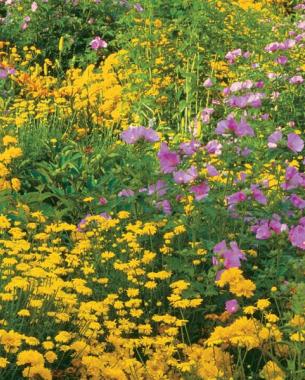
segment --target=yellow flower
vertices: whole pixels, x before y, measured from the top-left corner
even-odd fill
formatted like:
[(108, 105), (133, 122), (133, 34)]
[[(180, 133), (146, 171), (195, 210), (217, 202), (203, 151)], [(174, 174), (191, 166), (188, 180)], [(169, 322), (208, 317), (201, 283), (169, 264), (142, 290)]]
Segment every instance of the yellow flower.
[(91, 202), (95, 199), (92, 197), (87, 197), (83, 199), (83, 202)]
[(7, 359), (3, 357), (0, 357), (0, 368), (5, 368), (7, 365), (9, 363)]
[(57, 360), (57, 356), (56, 353), (55, 353), (52, 351), (47, 351), (44, 355), (45, 358), (47, 362), (52, 363), (53, 363)]
[(258, 309), (263, 310), (269, 307), (271, 303), (270, 302), (268, 299), (259, 299), (256, 304)]
[(279, 317), (272, 313), (268, 313), (268, 315), (267, 313), (265, 317), (268, 321), (268, 322), (272, 323), (276, 323), (279, 319)]
[(11, 144), (13, 145), (17, 143), (17, 139), (16, 138), (12, 136), (7, 135), (3, 137), (2, 142), (3, 140), (3, 145), (5, 146), (9, 146), (7, 145)]
[(283, 380), (286, 378), (285, 374), (276, 363), (272, 361), (268, 361), (264, 366), (260, 374), (261, 377), (266, 380)]
[(18, 316), (23, 317), (29, 317), (30, 315), (30, 314), (29, 310), (25, 309), (21, 309), (17, 314)]
[(56, 335), (54, 339), (56, 340), (54, 341), (61, 343), (65, 343), (69, 342), (72, 338), (72, 337), (71, 333), (70, 333), (66, 331), (62, 331), (60, 332)]
[(244, 313), (246, 314), (253, 315), (257, 309), (255, 308), (257, 307), (251, 306), (247, 306), (243, 308)]
[(305, 330), (303, 330), (301, 331), (290, 335), (290, 337), (291, 341), (300, 342), (304, 342), (305, 340)]
[(305, 325), (305, 317), (304, 317), (300, 315), (296, 315), (290, 320), (289, 325), (290, 325), (294, 327), (304, 327)]
[(27, 367), (23, 370), (22, 374), (24, 377), (25, 378), (35, 379), (40, 378), (43, 380), (52, 380), (52, 374), (50, 370), (46, 368), (42, 365), (34, 365), (36, 366)]
[(27, 364), (30, 364), (31, 366), (42, 365), (43, 367), (44, 363), (44, 358), (42, 354), (35, 350), (24, 350), (26, 351), (21, 351), (17, 356), (17, 360), (16, 364), (19, 366)]

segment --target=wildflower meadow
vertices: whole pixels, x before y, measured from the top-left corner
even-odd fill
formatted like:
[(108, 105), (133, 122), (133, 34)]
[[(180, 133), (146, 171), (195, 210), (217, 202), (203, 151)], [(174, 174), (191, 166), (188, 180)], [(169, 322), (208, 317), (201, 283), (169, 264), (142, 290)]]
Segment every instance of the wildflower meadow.
[(305, 0), (80, 0), (0, 0), (0, 380), (260, 380), (305, 380)]

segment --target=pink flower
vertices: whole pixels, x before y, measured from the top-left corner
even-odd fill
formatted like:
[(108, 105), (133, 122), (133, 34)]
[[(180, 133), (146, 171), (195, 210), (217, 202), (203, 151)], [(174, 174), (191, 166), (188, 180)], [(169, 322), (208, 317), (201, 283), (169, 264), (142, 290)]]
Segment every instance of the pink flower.
[(232, 64), (235, 62), (236, 58), (241, 56), (242, 54), (242, 50), (240, 49), (236, 49), (232, 51), (229, 51), (225, 56), (225, 57), (231, 65)]
[(162, 209), (163, 213), (169, 215), (172, 213), (172, 210), (170, 202), (168, 200), (164, 200), (162, 201), (161, 201), (156, 204), (157, 208)]
[(297, 25), (298, 28), (301, 29), (305, 30), (305, 21), (300, 21)]
[(36, 12), (36, 11), (38, 8), (38, 6), (36, 2), (35, 1), (31, 4), (31, 8), (32, 12)]
[(164, 173), (172, 173), (176, 168), (180, 161), (179, 155), (175, 152), (170, 151), (167, 144), (163, 142), (161, 145), (160, 150), (158, 153), (158, 157), (160, 162), (161, 170)]
[(293, 194), (290, 196), (290, 200), (291, 202), (296, 208), (303, 209), (305, 208), (305, 200), (301, 198), (295, 194)]
[(275, 132), (271, 134), (268, 138), (268, 147), (271, 149), (276, 148), (278, 143), (282, 138), (282, 132), (280, 131), (275, 131)]
[(210, 188), (206, 182), (202, 182), (201, 184), (193, 186), (190, 188), (190, 192), (191, 192), (195, 194), (195, 198), (198, 202), (199, 201), (203, 199), (208, 196), (208, 195)]
[(234, 132), (236, 136), (242, 137), (247, 135), (252, 136), (254, 136), (254, 131), (246, 121), (245, 119), (241, 119), (238, 123), (233, 117), (229, 117), (225, 120), (221, 120), (217, 125), (217, 129), (216, 127), (215, 132), (216, 134), (220, 134), (222, 135), (230, 131)]
[(173, 178), (174, 176), (174, 181), (178, 184), (185, 184), (193, 181), (198, 177), (198, 173), (196, 168), (195, 166), (191, 166), (190, 168), (185, 171), (181, 170), (178, 171), (174, 173)]
[(301, 186), (305, 187), (305, 179), (303, 174), (300, 174), (296, 168), (291, 166), (288, 166), (286, 170), (285, 177), (285, 182), (280, 186), (285, 190), (289, 190), (297, 188)]
[(203, 85), (205, 88), (209, 88), (213, 86), (213, 80), (212, 82), (211, 78), (208, 78), (204, 81)]
[(130, 189), (124, 189), (118, 193), (118, 196), (121, 197), (130, 197), (134, 195), (134, 191)]
[(183, 154), (188, 155), (192, 155), (198, 150), (200, 146), (200, 142), (193, 140), (192, 141), (183, 143), (181, 143), (179, 147), (183, 153)]
[(265, 205), (267, 204), (267, 199), (263, 193), (257, 186), (258, 185), (253, 185), (251, 186), (252, 194), (253, 198), (259, 203)]
[(295, 76), (294, 76), (289, 79), (289, 83), (292, 84), (302, 84), (304, 81), (303, 77), (301, 75), (297, 75)]
[(135, 3), (134, 7), (136, 11), (141, 12), (145, 11), (144, 10), (144, 9), (140, 3)]
[(128, 144), (134, 144), (140, 140), (140, 139), (144, 139), (146, 141), (151, 142), (155, 142), (159, 141), (159, 137), (157, 133), (151, 128), (146, 128), (142, 126), (137, 127), (135, 126), (130, 126), (129, 128), (121, 133), (121, 139)]
[(108, 203), (106, 198), (105, 197), (101, 197), (99, 200), (99, 204), (102, 205), (106, 205)]
[(266, 240), (270, 238), (272, 234), (271, 230), (270, 230), (267, 222), (265, 222), (258, 227), (256, 231), (256, 239), (261, 240)]
[[(239, 260), (246, 260), (246, 258), (244, 254), (239, 248), (236, 242), (235, 241), (231, 242), (230, 243), (230, 248), (228, 248), (226, 243), (225, 240), (224, 240), (214, 246), (213, 251), (216, 254), (224, 259), (224, 265), (226, 269), (232, 268), (235, 267), (240, 267), (241, 265), (241, 261)], [(215, 262), (217, 262), (218, 264), (218, 262), (217, 258)]]
[(298, 135), (294, 133), (289, 133), (288, 136), (287, 147), (294, 152), (297, 153), (302, 151), (304, 147), (304, 142)]
[(279, 56), (276, 60), (277, 63), (281, 65), (285, 65), (288, 61), (288, 58), (285, 56)]
[(226, 301), (225, 306), (225, 310), (230, 313), (232, 314), (237, 312), (239, 308), (239, 305), (236, 299), (234, 299)]
[(166, 182), (162, 180), (158, 180), (157, 183), (149, 185), (147, 191), (148, 189), (148, 195), (158, 194), (156, 195), (161, 196), (162, 196), (166, 194), (167, 190), (167, 186)]
[(210, 118), (214, 111), (214, 109), (212, 108), (204, 108), (204, 109), (201, 114), (201, 117), (202, 123), (207, 124), (210, 122)]
[(90, 43), (91, 48), (95, 50), (97, 50), (101, 48), (106, 48), (108, 45), (106, 41), (102, 39), (98, 36), (94, 38)]
[(289, 234), (289, 239), (292, 245), (303, 250), (305, 250), (305, 226), (301, 225), (297, 225), (299, 226), (293, 227), (291, 228)]
[(209, 141), (205, 147), (204, 147), (207, 152), (208, 153), (210, 154), (221, 155), (222, 151), (222, 144), (220, 143), (216, 140), (213, 140)]
[(234, 193), (227, 197), (228, 205), (237, 204), (245, 201), (247, 198), (246, 194), (242, 191), (241, 191)]
[(206, 169), (207, 167), (207, 172), (209, 176), (214, 177), (219, 175), (219, 173), (215, 167), (213, 165), (207, 164)]

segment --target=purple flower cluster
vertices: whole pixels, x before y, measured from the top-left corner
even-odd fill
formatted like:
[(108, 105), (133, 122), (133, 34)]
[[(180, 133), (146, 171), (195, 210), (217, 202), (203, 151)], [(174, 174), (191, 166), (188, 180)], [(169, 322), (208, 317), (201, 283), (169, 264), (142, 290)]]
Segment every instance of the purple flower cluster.
[(236, 134), (234, 135), (241, 137), (249, 135), (250, 136), (254, 136), (254, 131), (246, 121), (245, 119), (241, 119), (238, 123), (234, 117), (229, 116), (226, 120), (222, 120), (217, 124), (217, 128), (215, 129), (215, 133), (221, 135), (225, 134), (231, 131), (232, 132)]
[(121, 139), (128, 144), (134, 144), (140, 140), (142, 139), (148, 142), (155, 142), (159, 141), (159, 137), (157, 133), (151, 128), (146, 128), (143, 126), (130, 126), (129, 128), (121, 133)]
[(245, 254), (239, 249), (238, 244), (234, 241), (229, 243), (230, 247), (228, 247), (225, 240), (224, 240), (214, 246), (213, 251), (216, 256), (214, 256), (213, 260), (213, 264), (215, 265), (219, 265), (219, 259), (222, 258), (225, 269), (234, 268), (232, 267), (239, 268), (241, 265), (241, 260), (246, 260)]
[(261, 220), (256, 224), (251, 227), (251, 231), (255, 233), (256, 235), (256, 239), (261, 240), (266, 240), (268, 239), (274, 234), (278, 235), (288, 230), (288, 228), (287, 224), (285, 224), (281, 223), (281, 219), (279, 215), (275, 214), (274, 214), (271, 220), (267, 220), (265, 219)]

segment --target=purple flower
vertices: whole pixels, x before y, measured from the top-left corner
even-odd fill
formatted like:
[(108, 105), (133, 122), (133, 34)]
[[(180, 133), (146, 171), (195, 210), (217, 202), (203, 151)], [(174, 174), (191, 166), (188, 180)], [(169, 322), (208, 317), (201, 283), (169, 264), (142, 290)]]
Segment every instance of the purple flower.
[(7, 70), (0, 69), (0, 79), (4, 79), (7, 78), (8, 74)]
[(214, 111), (214, 109), (212, 108), (204, 108), (204, 109), (201, 114), (201, 119), (204, 124), (208, 124), (210, 122), (210, 118)]
[(277, 235), (286, 230), (287, 227), (286, 224), (282, 224), (280, 220), (280, 216), (276, 214), (273, 214), (272, 219), (269, 223), (270, 228), (274, 231), (273, 232), (277, 234)]
[(118, 193), (118, 196), (121, 197), (129, 197), (134, 196), (134, 191), (130, 189), (124, 189)]
[(242, 50), (240, 49), (236, 49), (232, 51), (229, 51), (225, 56), (225, 57), (231, 65), (232, 64), (235, 62), (236, 58), (241, 56), (242, 54)]
[(301, 29), (305, 30), (305, 21), (300, 21), (297, 25), (298, 28)]
[(170, 151), (167, 144), (163, 142), (161, 145), (160, 151), (158, 153), (158, 157), (160, 162), (161, 170), (164, 173), (172, 173), (176, 168), (180, 161), (179, 155), (175, 152)]
[(297, 225), (299, 226), (291, 227), (291, 228), (289, 232), (289, 239), (292, 245), (303, 250), (305, 250), (305, 226), (301, 225)]
[(106, 48), (108, 45), (106, 41), (102, 39), (98, 36), (96, 36), (90, 43), (91, 48), (95, 50), (97, 50), (101, 48)]
[(258, 187), (257, 185), (253, 185), (251, 186), (252, 194), (253, 198), (259, 203), (265, 205), (267, 204), (267, 199), (263, 193)]
[(292, 84), (300, 84), (304, 82), (304, 80), (302, 76), (301, 75), (298, 75), (294, 76), (289, 79), (289, 83)]
[(212, 82), (211, 78), (208, 78), (204, 81), (203, 85), (205, 88), (209, 88), (213, 86), (213, 80)]
[(285, 177), (285, 182), (280, 186), (285, 190), (289, 190), (297, 188), (300, 186), (305, 186), (305, 180), (295, 167), (289, 166), (288, 166), (286, 170)]
[(192, 155), (197, 151), (200, 146), (200, 142), (193, 140), (192, 141), (183, 143), (181, 143), (179, 147), (182, 152), (186, 155)]
[(234, 205), (245, 201), (247, 198), (246, 194), (242, 191), (241, 191), (234, 193), (227, 197), (228, 205)]
[(231, 249), (224, 252), (222, 256), (223, 256), (224, 260), (224, 265), (227, 269), (235, 267), (240, 267), (241, 265), (240, 259), (241, 260), (246, 260), (246, 258), (244, 254), (239, 248), (236, 242), (234, 241), (230, 243), (230, 245)]
[(121, 139), (128, 144), (134, 144), (140, 140), (140, 139), (144, 139), (146, 141), (151, 142), (155, 142), (159, 141), (159, 137), (157, 133), (151, 128), (146, 128), (142, 126), (137, 127), (135, 126), (130, 126), (129, 128), (121, 133)]
[(185, 171), (181, 170), (178, 171), (173, 173), (174, 181), (178, 184), (185, 184), (194, 181), (198, 176), (197, 168), (195, 166), (191, 166), (190, 168)]
[(99, 202), (100, 205), (106, 205), (108, 202), (106, 198), (104, 197), (100, 197)]
[(269, 52), (270, 53), (275, 51), (279, 49), (279, 47), (280, 47), (278, 42), (273, 42), (269, 44), (265, 47), (265, 51)]
[(190, 188), (190, 192), (194, 194), (197, 201), (199, 201), (207, 197), (210, 190), (210, 188), (206, 182), (202, 182), (201, 184), (193, 186)]
[(253, 130), (250, 126), (246, 121), (245, 119), (241, 119), (241, 120), (237, 125), (237, 127), (234, 132), (235, 132), (236, 135), (242, 137), (247, 135), (249, 136), (253, 136), (255, 135)]
[(206, 167), (207, 167), (207, 171), (208, 175), (212, 177), (220, 175), (219, 174), (219, 173), (216, 168), (212, 165), (207, 164)]
[(217, 134), (224, 134), (229, 131), (233, 131), (237, 136), (242, 137), (247, 135), (252, 136), (254, 136), (254, 131), (246, 121), (245, 119), (241, 119), (238, 123), (233, 117), (229, 117), (225, 120), (221, 120), (223, 121), (218, 122), (217, 127), (215, 130), (216, 135)]
[(296, 208), (303, 209), (305, 208), (305, 200), (301, 198), (295, 194), (292, 194), (289, 199), (290, 199), (291, 202)]
[(271, 134), (268, 138), (268, 147), (271, 149), (276, 148), (278, 143), (282, 138), (282, 132), (280, 131), (275, 131), (275, 132)]
[(137, 11), (139, 12), (143, 12), (144, 10), (144, 9), (140, 3), (136, 3), (135, 2), (134, 7), (136, 10)]
[(31, 6), (31, 10), (32, 12), (36, 12), (36, 11), (38, 8), (38, 6), (36, 2), (34, 2), (36, 1), (32, 2)]
[(239, 305), (236, 299), (234, 299), (226, 301), (225, 306), (225, 310), (231, 314), (236, 313), (238, 311), (239, 307)]
[[(214, 246), (213, 251), (214, 253), (223, 258), (224, 258), (224, 265), (226, 269), (232, 268), (234, 267), (238, 267), (242, 266), (240, 260), (246, 260), (246, 258), (244, 254), (239, 248), (236, 242), (235, 241), (231, 242), (230, 243), (230, 248), (228, 248), (226, 243), (225, 240), (224, 240)], [(217, 263), (218, 265), (218, 261), (216, 258)]]
[(298, 135), (294, 133), (289, 133), (288, 136), (287, 147), (294, 152), (297, 153), (302, 151), (304, 147), (304, 142)]
[(166, 182), (162, 180), (158, 180), (156, 184), (149, 185), (148, 188), (148, 195), (151, 195), (156, 193), (158, 196), (162, 196), (166, 194), (167, 190), (167, 186)]
[(263, 88), (264, 86), (264, 82), (261, 80), (257, 82), (256, 85), (257, 88)]
[(162, 200), (164, 201), (157, 202), (157, 205), (156, 203), (157, 208), (162, 209), (163, 213), (169, 215), (172, 213), (172, 210), (170, 202), (167, 200)]
[(267, 222), (266, 222), (262, 224), (256, 229), (256, 239), (261, 240), (266, 240), (270, 238), (272, 234)]
[(220, 242), (215, 245), (213, 249), (213, 252), (218, 254), (221, 255), (227, 250), (227, 248), (226, 241), (224, 240)]
[(221, 155), (222, 151), (221, 152), (222, 146), (223, 145), (216, 140), (212, 140), (210, 141), (209, 141), (205, 147), (204, 147), (207, 152), (208, 153), (210, 154)]
[(275, 60), (278, 64), (283, 65), (284, 65), (288, 62), (288, 58), (285, 56), (280, 56)]

